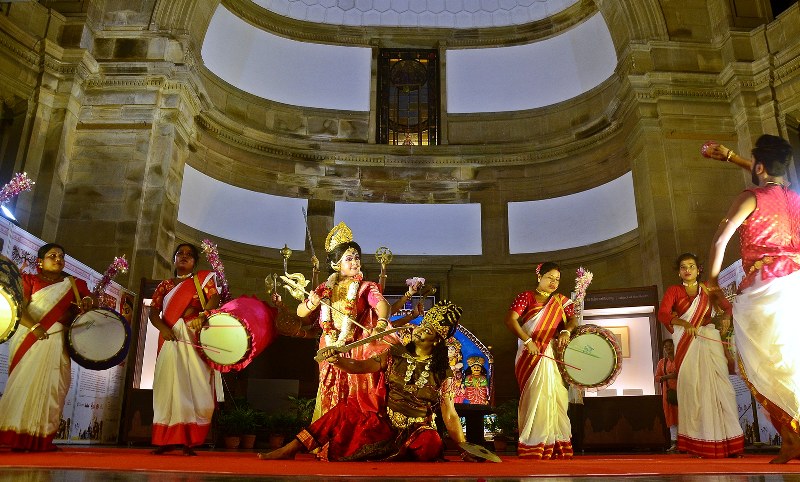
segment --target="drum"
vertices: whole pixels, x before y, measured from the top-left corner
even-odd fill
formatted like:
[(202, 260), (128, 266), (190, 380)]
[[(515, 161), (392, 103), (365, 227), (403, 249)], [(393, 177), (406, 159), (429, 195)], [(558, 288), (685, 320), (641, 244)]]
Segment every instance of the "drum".
[(0, 255), (0, 343), (7, 341), (15, 332), (18, 326), (21, 315), (21, 308), (23, 305), (23, 295), (22, 280), (20, 272), (17, 266), (11, 260), (4, 256)]
[(587, 389), (602, 387), (611, 384), (621, 370), (622, 356), (621, 348), (612, 332), (602, 327), (590, 324), (585, 324), (575, 329), (569, 342), (564, 348), (559, 348), (556, 353), (557, 360), (564, 362), (557, 364), (565, 380), (572, 385)]
[(207, 325), (202, 328), (199, 335), (200, 353), (208, 362), (211, 367), (222, 372), (237, 371), (243, 369), (273, 341), (277, 335), (274, 319), (278, 311), (255, 297), (243, 296), (230, 301), (209, 315)]
[(96, 308), (83, 313), (76, 318), (67, 330), (67, 350), (71, 358), (82, 367), (94, 370), (104, 370), (114, 367), (124, 360), (129, 350), (131, 338), (131, 330), (129, 324), (121, 314), (109, 308)]

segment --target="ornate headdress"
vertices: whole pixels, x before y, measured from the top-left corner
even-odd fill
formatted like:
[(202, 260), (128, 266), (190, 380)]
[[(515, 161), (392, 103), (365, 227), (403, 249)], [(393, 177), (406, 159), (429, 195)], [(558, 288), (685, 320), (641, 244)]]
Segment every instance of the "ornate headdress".
[(476, 365), (483, 366), (485, 360), (483, 357), (479, 356), (472, 356), (467, 359), (467, 364), (470, 368), (471, 367)]
[(438, 302), (426, 312), (420, 326), (428, 327), (444, 339), (446, 340), (454, 334), (458, 326), (458, 322), (464, 309), (446, 300), (442, 300)]
[(326, 237), (325, 246), (326, 252), (330, 253), (337, 246), (343, 243), (353, 241), (353, 237), (351, 229), (343, 222), (341, 222), (333, 228)]

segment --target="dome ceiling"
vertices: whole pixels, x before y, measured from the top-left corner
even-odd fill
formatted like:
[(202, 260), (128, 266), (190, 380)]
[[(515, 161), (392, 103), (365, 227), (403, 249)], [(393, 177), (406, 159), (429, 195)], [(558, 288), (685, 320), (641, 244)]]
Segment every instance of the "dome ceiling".
[(298, 20), (324, 24), (355, 26), (452, 28), (461, 29), (499, 27), (527, 24), (547, 18), (564, 10), (580, 0), (252, 0), (259, 6), (280, 15)]

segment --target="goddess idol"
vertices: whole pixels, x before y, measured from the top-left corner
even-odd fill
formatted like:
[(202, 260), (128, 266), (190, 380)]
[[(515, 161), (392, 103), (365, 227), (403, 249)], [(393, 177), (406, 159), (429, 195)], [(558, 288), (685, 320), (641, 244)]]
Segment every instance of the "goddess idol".
[[(340, 222), (327, 235), (325, 246), (331, 274), (326, 281), (317, 287), (297, 308), (297, 315), (302, 318), (310, 317), (318, 322), (322, 330), (319, 348), (334, 346), (338, 347), (367, 337), (376, 332), (385, 330), (389, 324), (390, 305), (384, 298), (377, 283), (363, 280), (361, 269), (361, 248), (353, 239), (352, 231), (344, 222)], [(363, 410), (379, 412), (385, 399), (385, 386), (382, 372), (365, 374), (349, 374), (335, 368), (324, 360), (320, 365), (319, 383), (313, 420), (317, 419), (337, 404), (350, 398), (355, 398)], [(366, 359), (386, 350), (387, 345), (378, 340), (355, 348), (345, 356), (357, 359)]]

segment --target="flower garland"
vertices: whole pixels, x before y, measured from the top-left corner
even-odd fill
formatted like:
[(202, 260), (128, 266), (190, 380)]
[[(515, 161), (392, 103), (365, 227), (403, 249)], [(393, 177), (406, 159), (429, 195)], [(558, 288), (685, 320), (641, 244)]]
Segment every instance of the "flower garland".
[(213, 270), (217, 276), (217, 281), (220, 288), (220, 306), (230, 299), (230, 293), (227, 279), (225, 278), (224, 267), (219, 257), (218, 249), (216, 245), (212, 243), (209, 239), (206, 239), (201, 242), (201, 248)]
[(334, 287), (338, 282), (338, 273), (333, 273), (327, 280), (321, 294), (321, 298), (326, 301), (320, 304), (320, 322), (326, 342), (326, 346), (343, 346), (352, 335), (353, 329), (353, 319), (356, 314), (356, 299), (362, 278), (360, 273), (350, 281), (348, 287), (343, 309), (343, 317), (339, 326), (333, 321), (330, 305)]
[(25, 172), (15, 174), (9, 182), (0, 189), (0, 205), (6, 203), (18, 195), (22, 192), (31, 190), (35, 183), (29, 178)]
[(92, 293), (97, 297), (104, 293), (107, 287), (113, 279), (118, 273), (125, 273), (128, 271), (129, 265), (124, 255), (121, 257), (115, 257), (113, 261), (106, 270), (100, 280), (94, 288)]
[(586, 292), (593, 278), (593, 273), (580, 266), (576, 271), (575, 294), (575, 298), (574, 300), (576, 308), (576, 316), (580, 316), (583, 306), (583, 300), (586, 296)]

